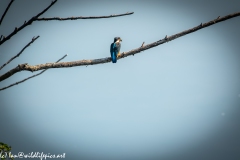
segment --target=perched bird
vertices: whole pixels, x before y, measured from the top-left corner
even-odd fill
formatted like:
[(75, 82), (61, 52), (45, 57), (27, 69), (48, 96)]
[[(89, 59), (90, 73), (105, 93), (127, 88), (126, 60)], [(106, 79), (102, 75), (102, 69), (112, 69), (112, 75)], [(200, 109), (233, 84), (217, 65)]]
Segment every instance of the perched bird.
[(120, 53), (121, 43), (120, 42), (122, 41), (120, 37), (116, 37), (115, 36), (114, 41), (111, 45), (110, 47), (110, 51), (112, 62), (112, 63), (116, 63), (117, 62), (117, 58)]

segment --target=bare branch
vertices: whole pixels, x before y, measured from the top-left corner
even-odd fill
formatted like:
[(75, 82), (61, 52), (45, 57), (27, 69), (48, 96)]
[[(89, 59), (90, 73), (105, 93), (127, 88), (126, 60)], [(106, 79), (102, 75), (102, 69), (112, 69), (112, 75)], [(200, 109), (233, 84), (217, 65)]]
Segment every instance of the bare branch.
[(11, 0), (6, 9), (2, 16), (0, 22), (0, 26), (7, 12), (14, 0)]
[[(44, 70), (39, 73), (24, 79), (15, 83), (5, 87), (1, 88), (0, 87), (0, 91), (3, 90), (4, 90), (11, 87), (15, 85), (17, 85), (21, 83), (23, 83), (23, 82), (35, 77), (40, 75), (46, 71), (48, 69), (46, 69)], [(65, 55), (57, 61), (55, 62), (57, 63), (63, 59), (67, 56), (67, 54)]]
[(128, 13), (121, 14), (117, 14), (106, 16), (91, 16), (85, 17), (81, 16), (77, 17), (72, 17), (62, 18), (58, 17), (46, 18), (38, 18), (34, 20), (36, 21), (42, 21), (57, 20), (61, 21), (66, 20), (70, 20), (85, 19), (95, 19), (106, 18), (110, 18), (122, 16), (130, 15), (134, 13), (135, 12), (126, 12)]
[(130, 12), (129, 14), (129, 12), (122, 14), (113, 15), (107, 16), (97, 16), (81, 17), (83, 16), (77, 17), (60, 18), (59, 17), (47, 18), (37, 18), (40, 16), (44, 13), (53, 5), (58, 1), (56, 0), (54, 0), (50, 5), (41, 12), (35, 16), (33, 17), (29, 20), (24, 22), (24, 24), (18, 28), (16, 26), (13, 32), (6, 37), (3, 37), (2, 41), (1, 39), (0, 41), (0, 45), (2, 44), (16, 34), (21, 30), (27, 26), (32, 24), (32, 22), (36, 21), (40, 21), (57, 20), (69, 20), (86, 19), (94, 19), (105, 18), (109, 18), (123, 16), (132, 14), (135, 12)]
[[(4, 74), (0, 76), (0, 81), (2, 81), (6, 79), (16, 73), (24, 70), (26, 71), (30, 71), (32, 72), (44, 69), (55, 68), (63, 68), (79, 66), (95, 65), (98, 64), (111, 62), (111, 58), (110, 57), (106, 57), (106, 58), (99, 59), (85, 60), (74, 61), (70, 62), (50, 63), (42, 64), (33, 66), (26, 64), (28, 63), (22, 64), (20, 64), (16, 67)], [(118, 58), (119, 59), (132, 55), (139, 53), (142, 51), (152, 48), (165, 43), (169, 41), (173, 40), (204, 28), (229, 19), (233, 18), (237, 16), (240, 16), (240, 11), (236, 13), (230, 14), (224, 17), (215, 19), (206, 23), (197, 26), (171, 36), (167, 36), (164, 38), (158, 41), (145, 45), (142, 47), (137, 48), (130, 51), (121, 53)]]
[(13, 57), (8, 61), (0, 67), (0, 70), (8, 64), (13, 60), (22, 54), (23, 51), (32, 44), (35, 40), (39, 38), (39, 36), (35, 37), (37, 38), (33, 37), (32, 39), (19, 53)]
[(27, 26), (33, 24), (31, 23), (35, 20), (41, 15), (46, 12), (49, 8), (57, 2), (57, 0), (54, 0), (50, 5), (41, 12), (35, 16), (31, 18), (31, 19), (26, 22), (24, 22), (24, 24), (18, 28), (16, 27), (12, 33), (7, 36), (8, 37), (2, 38), (4, 39), (0, 41), (0, 45), (4, 43), (4, 42), (8, 40), (13, 36), (19, 32), (21, 30)]

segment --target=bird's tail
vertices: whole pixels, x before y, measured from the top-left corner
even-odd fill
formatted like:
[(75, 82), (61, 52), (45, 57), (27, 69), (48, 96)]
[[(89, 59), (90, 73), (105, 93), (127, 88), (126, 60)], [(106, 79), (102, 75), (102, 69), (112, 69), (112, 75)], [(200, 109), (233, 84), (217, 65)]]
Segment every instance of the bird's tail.
[(117, 61), (117, 56), (115, 52), (113, 52), (111, 53), (112, 63), (116, 63)]

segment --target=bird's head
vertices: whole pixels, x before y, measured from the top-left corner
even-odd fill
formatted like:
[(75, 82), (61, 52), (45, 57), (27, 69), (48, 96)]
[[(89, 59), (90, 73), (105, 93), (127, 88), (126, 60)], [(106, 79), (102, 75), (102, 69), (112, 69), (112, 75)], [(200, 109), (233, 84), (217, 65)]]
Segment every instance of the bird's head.
[(114, 43), (117, 42), (118, 43), (122, 41), (123, 40), (119, 37), (115, 37), (114, 39)]

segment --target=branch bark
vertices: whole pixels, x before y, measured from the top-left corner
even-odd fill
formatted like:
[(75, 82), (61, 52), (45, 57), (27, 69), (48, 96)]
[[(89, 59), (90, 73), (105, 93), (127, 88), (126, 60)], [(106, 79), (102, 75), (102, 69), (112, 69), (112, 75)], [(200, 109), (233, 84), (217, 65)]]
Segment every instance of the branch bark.
[[(111, 58), (110, 57), (106, 57), (106, 58), (87, 60), (82, 60), (69, 62), (51, 63), (41, 64), (33, 66), (26, 63), (24, 64), (20, 64), (16, 67), (4, 74), (0, 76), (0, 81), (2, 81), (8, 78), (14, 74), (21, 71), (30, 71), (32, 72), (44, 69), (57, 68), (63, 68), (80, 66), (93, 65), (111, 62)], [(205, 23), (201, 23), (201, 24), (197, 26), (179, 33), (173, 35), (168, 37), (168, 36), (162, 39), (157, 41), (140, 47), (127, 52), (122, 52), (118, 58), (119, 59), (132, 55), (139, 53), (142, 51), (152, 48), (165, 43), (173, 40), (204, 28), (215, 24), (224, 21), (235, 17), (240, 16), (240, 12), (236, 13), (230, 14), (221, 18), (219, 17), (211, 21)]]
[(37, 38), (33, 37), (32, 39), (19, 53), (13, 57), (8, 61), (0, 67), (0, 70), (8, 64), (13, 60), (22, 54), (23, 51), (32, 44), (35, 40), (39, 38), (39, 36), (35, 37)]
[[(3, 90), (4, 90), (13, 86), (17, 85), (26, 81), (30, 79), (40, 75), (46, 71), (48, 69), (46, 69), (44, 70), (39, 73), (29, 77), (17, 82), (5, 87), (1, 88), (0, 87), (0, 91)], [(57, 63), (63, 59), (67, 56), (67, 54), (65, 55), (57, 61), (55, 62)]]
[(14, 0), (11, 0), (6, 9), (2, 16), (0, 22), (0, 26), (6, 14)]

